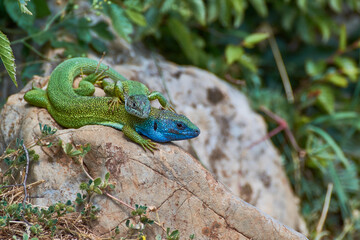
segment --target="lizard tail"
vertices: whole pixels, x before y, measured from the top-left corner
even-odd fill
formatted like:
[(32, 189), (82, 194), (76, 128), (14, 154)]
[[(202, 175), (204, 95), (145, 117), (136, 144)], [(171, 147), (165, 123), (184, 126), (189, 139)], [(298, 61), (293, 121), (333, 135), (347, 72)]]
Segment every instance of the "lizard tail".
[(32, 105), (48, 109), (48, 108), (50, 105), (50, 104), (46, 91), (39, 88), (33, 87), (33, 89), (25, 93), (24, 98), (26, 101)]

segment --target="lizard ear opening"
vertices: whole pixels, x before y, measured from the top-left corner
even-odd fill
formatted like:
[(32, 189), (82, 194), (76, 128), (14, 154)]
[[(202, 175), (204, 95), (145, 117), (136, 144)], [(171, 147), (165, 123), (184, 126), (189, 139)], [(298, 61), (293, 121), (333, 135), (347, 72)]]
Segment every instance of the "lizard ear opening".
[(154, 129), (156, 132), (157, 128), (157, 122), (154, 122)]

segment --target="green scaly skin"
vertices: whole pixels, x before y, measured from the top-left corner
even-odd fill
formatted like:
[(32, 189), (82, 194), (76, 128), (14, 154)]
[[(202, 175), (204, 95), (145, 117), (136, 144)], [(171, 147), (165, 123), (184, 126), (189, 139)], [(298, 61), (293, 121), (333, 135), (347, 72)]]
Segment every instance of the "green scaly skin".
[[(92, 96), (95, 90), (94, 84), (99, 82), (107, 94), (113, 97), (108, 103), (110, 108), (114, 109), (122, 103), (125, 103), (125, 108), (128, 113), (141, 118), (148, 118), (151, 108), (150, 101), (157, 99), (164, 108), (170, 110), (174, 111), (164, 96), (158, 92), (150, 92), (148, 88), (143, 84), (139, 82), (129, 80), (124, 77), (113, 69), (92, 59), (78, 57), (66, 60), (57, 66), (53, 72), (51, 77), (53, 80), (49, 83), (48, 90), (48, 95), (55, 100), (54, 104), (61, 102), (61, 99), (57, 99), (57, 96), (62, 96), (71, 92), (70, 87), (76, 94), (84, 96)], [(81, 80), (77, 89), (73, 89), (72, 85), (74, 78), (82, 74), (89, 75)], [(64, 89), (63, 82), (65, 78), (70, 83)]]
[(107, 95), (113, 97), (110, 103), (112, 108), (118, 107), (122, 102), (125, 102), (125, 109), (130, 113), (135, 109), (139, 109), (143, 112), (143, 116), (139, 116), (139, 113), (137, 116), (141, 118), (147, 118), (146, 113), (150, 113), (150, 105), (147, 100), (143, 100), (144, 96), (145, 95), (149, 101), (157, 99), (161, 105), (164, 109), (169, 110), (175, 112), (174, 108), (170, 104), (167, 100), (161, 93), (156, 91), (150, 92), (148, 88), (140, 82), (130, 81), (123, 82), (111, 79), (106, 79), (101, 81), (101, 85)]
[[(133, 141), (139, 144), (145, 149), (152, 151), (156, 149), (156, 144), (150, 140), (151, 139), (157, 142), (164, 142), (194, 138), (199, 135), (200, 131), (191, 121), (184, 116), (167, 110), (160, 110), (155, 108), (151, 108), (148, 118), (139, 118), (127, 112), (123, 103), (111, 111), (108, 104), (112, 97), (100, 97), (86, 96), (90, 94), (85, 86), (78, 94), (72, 86), (74, 77), (80, 74), (80, 67), (70, 68), (66, 64), (61, 64), (52, 72), (49, 82), (48, 87), (46, 91), (38, 88), (34, 88), (25, 94), (24, 99), (31, 104), (40, 107), (46, 108), (53, 118), (61, 125), (68, 128), (78, 128), (83, 126), (92, 124), (110, 126), (123, 131), (125, 135)], [(82, 72), (92, 74), (93, 68), (81, 65)], [(150, 139), (145, 139), (140, 136), (141, 133)], [(107, 75), (112, 78), (117, 76), (109, 76), (110, 70)], [(86, 86), (86, 82), (91, 83), (83, 80)]]

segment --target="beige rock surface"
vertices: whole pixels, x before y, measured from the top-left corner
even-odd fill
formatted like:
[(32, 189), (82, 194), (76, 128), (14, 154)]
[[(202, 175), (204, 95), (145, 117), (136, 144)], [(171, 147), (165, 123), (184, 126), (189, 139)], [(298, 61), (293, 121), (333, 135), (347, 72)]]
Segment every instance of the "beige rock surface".
[[(87, 171), (94, 177), (103, 177), (107, 171), (111, 173), (110, 181), (116, 182), (116, 189), (112, 194), (131, 205), (138, 204), (153, 206), (159, 209), (159, 214), (166, 227), (179, 230), (183, 239), (191, 234), (195, 234), (197, 239), (306, 239), (304, 236), (285, 226), (229, 192), (225, 186), (219, 182), (195, 159), (174, 144), (160, 144), (160, 149), (153, 154), (144, 151), (136, 144), (126, 139), (122, 132), (108, 127), (98, 126), (86, 126), (79, 129), (69, 129), (59, 130), (55, 137), (76, 145), (90, 143), (92, 148), (84, 160)], [(31, 167), (29, 182), (43, 178), (47, 182), (39, 186), (31, 195), (41, 195), (45, 197), (31, 200), (36, 204), (43, 205), (74, 198), (80, 183), (88, 180), (79, 165), (65, 155), (60, 147), (55, 146), (50, 148), (44, 147), (35, 149), (40, 155), (40, 161)], [(13, 139), (17, 137), (23, 138), (26, 144), (32, 141), (39, 133), (38, 122), (60, 128), (45, 110), (27, 105), (22, 98), (24, 93), (19, 93), (9, 98), (1, 113), (0, 135), (1, 151)], [(93, 199), (97, 205), (101, 206), (100, 219), (94, 227), (97, 231), (105, 234), (118, 225), (124, 228), (124, 223), (130, 216), (130, 210), (106, 197), (99, 196)], [(155, 239), (155, 235), (162, 231), (157, 227), (151, 227), (148, 232), (148, 239)]]
[(180, 66), (161, 59), (158, 55), (145, 58), (146, 54), (134, 52), (133, 48), (129, 46), (128, 54), (122, 52), (118, 54), (116, 50), (120, 46), (111, 46), (112, 55), (106, 57), (105, 62), (130, 79), (140, 81), (147, 85), (151, 90), (166, 93), (167, 98), (171, 99), (177, 111), (189, 117), (202, 131), (198, 138), (188, 141), (176, 142), (177, 145), (181, 146), (201, 161), (206, 168), (214, 174), (215, 178), (224, 184), (237, 196), (257, 207), (278, 220), (302, 232), (306, 232), (306, 227), (302, 218), (299, 214), (298, 199), (293, 193), (283, 168), (280, 155), (269, 139), (249, 149), (246, 147), (265, 136), (267, 132), (267, 128), (263, 118), (251, 109), (245, 95), (236, 89), (209, 72), (193, 67)]

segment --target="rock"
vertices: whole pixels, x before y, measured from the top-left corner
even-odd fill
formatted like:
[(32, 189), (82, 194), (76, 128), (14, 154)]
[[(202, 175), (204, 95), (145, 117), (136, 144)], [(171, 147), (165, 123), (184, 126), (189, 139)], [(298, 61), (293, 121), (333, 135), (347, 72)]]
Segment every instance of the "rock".
[[(130, 45), (128, 54), (114, 52), (105, 58), (105, 62), (130, 79), (140, 81), (147, 85), (153, 91), (160, 91), (172, 101), (177, 112), (184, 114), (202, 129), (200, 136), (190, 141), (175, 142), (181, 146), (198, 159), (209, 171), (213, 173), (216, 179), (224, 184), (237, 196), (257, 207), (278, 220), (302, 232), (307, 232), (305, 223), (299, 213), (299, 199), (294, 195), (284, 171), (279, 154), (270, 140), (264, 141), (249, 149), (247, 147), (267, 134), (267, 128), (263, 118), (251, 109), (245, 96), (237, 89), (208, 72), (194, 67), (182, 67), (164, 60), (157, 56), (151, 58), (142, 53), (135, 53)], [(114, 45), (109, 49), (117, 49)]]
[[(159, 150), (153, 154), (143, 151), (141, 147), (125, 138), (122, 132), (109, 127), (99, 126), (86, 126), (79, 129), (62, 129), (51, 117), (46, 110), (24, 104), (23, 91), (10, 97), (1, 112), (2, 121), (0, 127), (1, 151), (16, 137), (23, 138), (26, 145), (40, 134), (38, 122), (59, 128), (52, 141), (56, 143), (59, 138), (65, 143), (71, 143), (76, 146), (90, 143), (92, 150), (84, 157), (84, 165), (88, 172), (93, 178), (103, 177), (108, 171), (111, 175), (110, 182), (115, 182), (116, 188), (111, 194), (125, 202), (131, 205), (138, 204), (157, 207), (160, 220), (169, 228), (179, 230), (183, 239), (194, 233), (197, 239), (306, 239), (306, 237), (287, 227), (234, 195), (196, 160), (189, 154), (174, 144), (159, 144)], [(31, 165), (28, 183), (42, 179), (47, 181), (30, 192), (31, 195), (39, 195), (44, 197), (30, 200), (35, 204), (45, 206), (59, 201), (74, 200), (79, 184), (88, 180), (80, 165), (64, 153), (61, 147), (56, 145), (49, 148), (36, 146), (34, 150), (40, 155), (40, 161)], [(123, 235), (125, 231), (125, 221), (129, 219), (131, 210), (107, 197), (98, 195), (92, 200), (101, 207), (98, 221), (94, 226), (94, 230), (105, 235), (118, 225)], [(199, 105), (196, 109), (203, 109), (196, 114), (189, 107), (187, 112), (194, 121), (199, 120), (199, 125), (206, 126), (205, 114), (208, 109)], [(203, 138), (192, 142), (200, 159), (205, 163), (206, 150), (195, 147), (205, 143), (210, 134), (205, 132)], [(161, 227), (151, 226), (146, 232), (149, 239), (155, 239), (156, 234), (162, 233)], [(219, 140), (210, 137), (207, 146)], [(219, 161), (228, 153), (219, 154)], [(225, 89), (219, 88), (223, 93), (226, 99)], [(150, 216), (155, 219), (154, 213)], [(231, 132), (229, 128), (225, 131)]]

